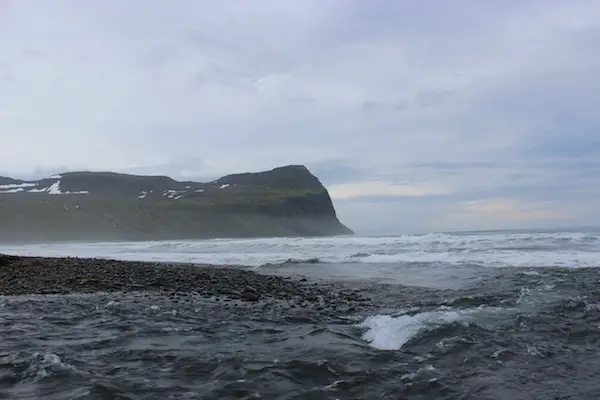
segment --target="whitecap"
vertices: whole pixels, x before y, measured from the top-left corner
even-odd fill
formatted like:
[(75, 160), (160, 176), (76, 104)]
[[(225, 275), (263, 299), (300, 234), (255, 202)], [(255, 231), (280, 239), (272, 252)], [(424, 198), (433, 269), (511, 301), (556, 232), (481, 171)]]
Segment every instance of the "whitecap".
[(119, 306), (119, 302), (115, 300), (110, 300), (105, 306), (105, 308), (114, 308)]
[[(365, 264), (375, 265), (380, 271), (393, 273), (399, 266), (428, 264), (437, 267), (449, 268), (460, 266), (514, 267), (530, 269), (521, 273), (527, 275), (537, 275), (536, 267), (550, 266), (571, 268), (600, 266), (600, 235), (576, 233), (532, 233), (449, 234), (435, 233), (423, 235), (403, 235), (392, 237), (362, 237), (358, 236), (310, 238), (215, 239), (211, 240), (176, 240), (137, 242), (68, 243), (28, 245), (0, 245), (0, 253), (21, 255), (95, 257), (125, 260), (171, 262), (187, 262), (223, 265), (242, 265), (259, 268), (264, 265), (281, 264), (289, 260), (318, 260), (322, 264), (355, 264), (354, 272), (366, 268)], [(49, 191), (59, 191), (57, 182)]]
[(383, 315), (379, 314), (368, 317), (357, 326), (366, 330), (361, 337), (373, 347), (382, 350), (398, 350), (409, 341), (423, 331), (429, 328), (457, 321), (462, 318), (462, 313), (455, 311), (430, 311), (412, 315), (407, 314), (398, 316)]
[(75, 367), (62, 360), (62, 358), (57, 354), (50, 352), (37, 352), (32, 355), (32, 359), (28, 371), (28, 375), (35, 375), (38, 379), (42, 379), (60, 371), (78, 372)]
[(533, 345), (527, 345), (527, 353), (533, 356), (540, 356), (543, 354)]

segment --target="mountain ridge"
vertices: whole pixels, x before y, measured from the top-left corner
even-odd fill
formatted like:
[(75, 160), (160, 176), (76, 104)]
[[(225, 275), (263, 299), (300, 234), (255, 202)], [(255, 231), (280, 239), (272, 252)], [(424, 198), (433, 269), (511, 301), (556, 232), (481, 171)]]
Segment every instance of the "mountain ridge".
[(178, 181), (164, 175), (137, 175), (103, 171), (76, 171), (59, 174), (37, 180), (23, 180), (0, 176), (0, 241), (107, 240), (145, 240), (196, 239), (228, 237), (305, 236), (322, 236), (352, 234), (353, 232), (339, 221), (329, 194), (318, 178), (303, 165), (288, 165), (267, 171), (231, 174), (209, 182)]

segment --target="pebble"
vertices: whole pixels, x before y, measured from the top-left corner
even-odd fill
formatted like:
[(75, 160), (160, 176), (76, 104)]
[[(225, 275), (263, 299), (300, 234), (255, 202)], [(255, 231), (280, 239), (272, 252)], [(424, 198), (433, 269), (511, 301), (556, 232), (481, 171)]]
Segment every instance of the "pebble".
[(55, 294), (109, 292), (140, 293), (159, 293), (170, 298), (177, 298), (182, 295), (191, 294), (215, 301), (224, 307), (231, 301), (262, 304), (278, 301), (286, 307), (319, 310), (334, 310), (340, 307), (356, 310), (371, 307), (371, 302), (362, 296), (360, 292), (330, 284), (310, 283), (304, 278), (294, 278), (263, 274), (238, 268), (218, 267), (208, 265), (120, 261), (100, 259), (70, 258), (19, 257), (0, 254), (0, 295)]

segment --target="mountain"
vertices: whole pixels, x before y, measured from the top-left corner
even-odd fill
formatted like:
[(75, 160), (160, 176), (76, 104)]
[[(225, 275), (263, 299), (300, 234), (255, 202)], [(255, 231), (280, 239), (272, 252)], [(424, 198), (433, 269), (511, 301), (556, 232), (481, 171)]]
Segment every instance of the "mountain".
[(0, 241), (11, 241), (146, 240), (292, 236), (322, 236), (352, 234), (350, 230), (339, 221), (327, 190), (305, 166), (290, 165), (263, 172), (228, 175), (210, 183), (180, 182), (166, 176), (146, 176), (122, 174), (110, 172), (70, 172), (35, 181), (27, 181), (0, 176)]

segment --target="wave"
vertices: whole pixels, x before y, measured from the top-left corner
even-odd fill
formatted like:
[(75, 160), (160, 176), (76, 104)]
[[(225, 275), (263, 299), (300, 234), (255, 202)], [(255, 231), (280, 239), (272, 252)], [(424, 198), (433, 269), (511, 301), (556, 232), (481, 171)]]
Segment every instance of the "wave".
[(320, 258), (314, 257), (312, 258), (304, 259), (300, 259), (290, 258), (280, 263), (268, 263), (261, 265), (261, 267), (276, 266), (292, 265), (297, 264), (319, 264), (323, 263)]
[(535, 233), (432, 233), (420, 235), (404, 235), (392, 237), (364, 237), (356, 236), (313, 238), (226, 239), (214, 240), (202, 240), (101, 243), (59, 243), (55, 244), (0, 246), (0, 253), (23, 255), (48, 256), (66, 256), (112, 258), (126, 260), (167, 262), (183, 262), (222, 265), (240, 265), (254, 267), (281, 265), (312, 264), (354, 264), (358, 263), (408, 265), (432, 264), (445, 266), (466, 265), (501, 267), (594, 267), (600, 266), (600, 234), (575, 232)]
[(76, 367), (64, 361), (59, 354), (48, 351), (44, 352), (36, 352), (32, 354), (20, 353), (14, 353), (6, 357), (0, 358), (0, 367), (5, 367), (9, 365), (13, 371), (18, 375), (19, 380), (24, 380), (29, 379), (35, 382), (53, 375), (61, 374), (70, 375), (82, 374), (84, 371), (79, 371)]
[[(425, 265), (465, 266), (510, 267), (530, 268), (541, 267), (586, 268), (600, 266), (600, 252), (561, 252), (541, 251), (535, 252), (513, 251), (495, 252), (491, 251), (481, 252), (434, 252), (418, 251), (392, 254), (376, 253), (359, 253), (347, 255), (328, 255), (306, 258), (295, 258), (279, 261), (275, 260), (259, 265), (264, 266), (299, 264), (394, 264), (404, 266), (413, 266), (417, 267)], [(255, 260), (249, 259), (240, 260), (241, 265)]]
[(441, 338), (448, 337), (448, 329), (454, 331), (463, 329), (473, 324), (474, 318), (484, 314), (494, 315), (508, 310), (495, 307), (483, 307), (460, 309), (442, 306), (434, 310), (419, 312), (408, 312), (398, 315), (378, 314), (366, 317), (363, 321), (354, 326), (363, 330), (362, 339), (372, 347), (381, 350), (399, 350), (408, 343), (430, 333)]
[(581, 251), (496, 251), (492, 249), (487, 250), (457, 251), (406, 251), (394, 253), (374, 252), (344, 252), (341, 248), (337, 254), (318, 251), (314, 249), (306, 254), (291, 254), (287, 252), (241, 252), (237, 249), (230, 252), (151, 252), (117, 251), (110, 249), (99, 251), (58, 249), (45, 250), (31, 246), (26, 249), (0, 249), (0, 253), (29, 256), (61, 257), (66, 256), (115, 259), (119, 260), (157, 262), (176, 262), (230, 266), (266, 267), (317, 264), (373, 264), (420, 267), (428, 265), (450, 267), (454, 266), (485, 267), (516, 267), (525, 268), (548, 267), (573, 268), (588, 268), (600, 266), (600, 252), (596, 251), (585, 252)]
[(364, 321), (356, 326), (366, 330), (361, 337), (372, 347), (382, 350), (398, 350), (413, 338), (430, 326), (440, 325), (453, 322), (459, 319), (460, 315), (454, 311), (434, 311), (432, 312), (426, 312), (414, 315), (401, 315), (396, 317), (388, 315), (375, 315), (367, 317)]

